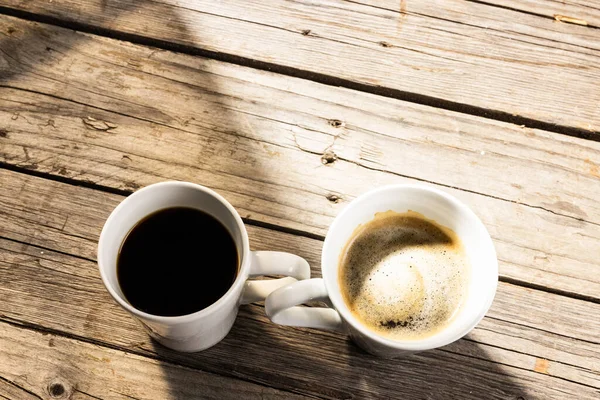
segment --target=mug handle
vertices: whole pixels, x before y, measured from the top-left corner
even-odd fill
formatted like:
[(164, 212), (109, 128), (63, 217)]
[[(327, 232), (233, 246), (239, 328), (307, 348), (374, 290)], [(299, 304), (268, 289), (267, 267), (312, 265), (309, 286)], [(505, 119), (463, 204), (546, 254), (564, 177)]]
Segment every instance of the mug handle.
[(247, 304), (264, 300), (269, 294), (278, 289), (296, 281), (310, 279), (310, 266), (306, 260), (296, 255), (284, 252), (268, 251), (255, 251), (250, 253), (252, 258), (249, 276), (249, 278), (268, 275), (287, 275), (283, 278), (267, 280), (247, 280), (240, 300), (240, 304)]
[(297, 305), (311, 301), (323, 301), (331, 307), (331, 303), (322, 277), (295, 282), (279, 289), (270, 294), (265, 301), (265, 312), (272, 322), (282, 325), (313, 328), (344, 332), (342, 320), (339, 313), (334, 308), (318, 307), (300, 307)]

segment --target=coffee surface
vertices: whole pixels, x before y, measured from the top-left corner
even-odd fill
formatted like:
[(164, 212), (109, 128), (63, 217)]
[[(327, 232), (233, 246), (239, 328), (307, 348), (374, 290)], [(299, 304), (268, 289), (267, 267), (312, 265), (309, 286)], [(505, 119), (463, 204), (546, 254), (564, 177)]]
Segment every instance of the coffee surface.
[(137, 224), (128, 234), (121, 247), (117, 263), (117, 278), (125, 298), (131, 305), (140, 310), (151, 314), (163, 316), (178, 316), (197, 312), (213, 304), (227, 292), (234, 282), (238, 272), (239, 261), (237, 249), (234, 240), (228, 230), (214, 217), (197, 209), (179, 207), (160, 210), (148, 216)]
[(342, 294), (347, 305), (358, 320), (368, 328), (386, 337), (396, 340), (414, 340), (426, 338), (440, 331), (449, 324), (464, 302), (468, 288), (470, 269), (467, 255), (461, 241), (454, 232), (415, 212), (399, 213), (390, 212), (378, 213), (373, 220), (357, 228), (340, 255), (339, 278)]

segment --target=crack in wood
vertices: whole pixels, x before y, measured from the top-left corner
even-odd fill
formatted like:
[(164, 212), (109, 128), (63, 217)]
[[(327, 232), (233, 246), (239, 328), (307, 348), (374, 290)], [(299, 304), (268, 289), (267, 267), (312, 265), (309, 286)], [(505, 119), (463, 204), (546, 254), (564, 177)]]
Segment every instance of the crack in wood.
[[(32, 396), (40, 400), (44, 400), (42, 397), (33, 392), (6, 378), (2, 376), (0, 376), (0, 380), (3, 381), (8, 384), (15, 387), (20, 390), (27, 393)], [(0, 319), (1, 318), (5, 316), (0, 315)]]
[[(94, 399), (101, 400), (103, 400), (103, 398), (93, 395), (75, 387), (74, 392), (78, 392), (83, 394)], [(121, 394), (120, 392), (119, 394)]]
[(117, 393), (125, 397), (135, 400), (143, 400), (141, 399), (125, 393), (119, 392), (114, 391), (116, 392), (114, 393)]
[(83, 118), (81, 119), (85, 126), (88, 128), (99, 131), (109, 131), (118, 127), (116, 126), (118, 125), (105, 121), (98, 120), (92, 117), (88, 116), (89, 117)]
[[(495, 3), (481, 0), (465, 0), (468, 2), (489, 6), (501, 9), (517, 12), (525, 14), (546, 19), (556, 19), (556, 15), (552, 15), (552, 16), (521, 9), (504, 5), (496, 4)], [(587, 27), (596, 29), (600, 28), (596, 26), (587, 24)]]

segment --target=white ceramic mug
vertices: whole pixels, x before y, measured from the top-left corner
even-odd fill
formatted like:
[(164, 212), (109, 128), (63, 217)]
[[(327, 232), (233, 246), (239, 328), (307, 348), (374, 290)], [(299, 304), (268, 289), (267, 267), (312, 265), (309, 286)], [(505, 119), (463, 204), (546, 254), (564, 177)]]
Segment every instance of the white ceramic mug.
[[(326, 235), (322, 255), (322, 277), (293, 283), (272, 293), (265, 302), (266, 313), (273, 322), (284, 325), (334, 330), (348, 333), (355, 342), (370, 353), (383, 357), (395, 357), (403, 354), (441, 347), (459, 339), (473, 329), (484, 316), (491, 305), (495, 294), (498, 278), (497, 258), (491, 238), (483, 224), (470, 209), (452, 196), (431, 187), (416, 185), (392, 185), (373, 190), (352, 201), (335, 219)], [(348, 308), (341, 294), (338, 279), (338, 265), (341, 251), (357, 227), (373, 219), (376, 213), (389, 210), (401, 213), (413, 210), (453, 230), (462, 241), (472, 266), (466, 301), (458, 315), (442, 331), (421, 340), (393, 340), (379, 335), (361, 324)], [(323, 301), (331, 308), (303, 307), (298, 305), (310, 301)]]
[[(152, 336), (163, 345), (179, 351), (192, 352), (206, 349), (214, 345), (224, 338), (230, 330), (237, 315), (239, 305), (264, 300), (269, 293), (290, 283), (310, 277), (310, 267), (304, 259), (289, 253), (262, 251), (254, 252), (250, 251), (248, 236), (244, 225), (239, 215), (230, 203), (217, 193), (207, 188), (196, 184), (183, 182), (163, 182), (146, 187), (129, 196), (113, 210), (102, 230), (98, 246), (98, 263), (102, 280), (108, 291), (119, 304), (142, 322)], [(228, 230), (234, 239), (240, 258), (238, 274), (230, 289), (217, 301), (208, 307), (197, 312), (182, 316), (168, 317), (149, 314), (134, 308), (124, 297), (118, 283), (116, 271), (118, 253), (127, 234), (143, 218), (159, 210), (173, 207), (188, 207), (201, 210), (218, 219)], [(285, 275), (288, 277), (272, 280), (248, 281), (248, 278), (263, 275)]]

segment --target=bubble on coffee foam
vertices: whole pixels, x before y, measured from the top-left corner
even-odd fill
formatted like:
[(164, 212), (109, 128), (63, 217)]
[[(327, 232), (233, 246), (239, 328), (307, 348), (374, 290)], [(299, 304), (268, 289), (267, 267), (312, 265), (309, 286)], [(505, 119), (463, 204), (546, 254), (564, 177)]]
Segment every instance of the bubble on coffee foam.
[(384, 308), (393, 312), (405, 311), (407, 313), (414, 313), (419, 311), (422, 307), (422, 299), (425, 288), (423, 278), (418, 268), (405, 252), (394, 252), (375, 262), (373, 270), (369, 274), (369, 280), (364, 282), (363, 287), (363, 294), (365, 302), (371, 305), (376, 305), (380, 308)]
[(343, 275), (342, 279), (347, 303), (353, 312), (370, 328), (395, 339), (419, 338), (432, 333), (435, 329), (444, 325), (460, 305), (466, 286), (467, 273), (460, 274), (468, 265), (464, 250), (453, 233), (444, 231), (429, 221), (396, 213), (393, 221), (375, 220), (361, 228), (349, 244), (342, 265)]

